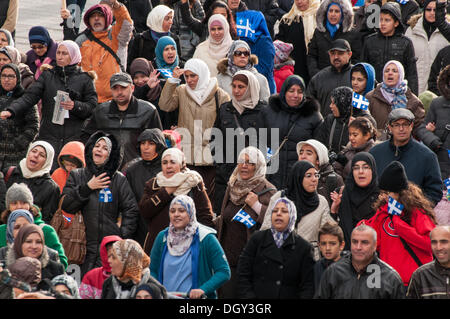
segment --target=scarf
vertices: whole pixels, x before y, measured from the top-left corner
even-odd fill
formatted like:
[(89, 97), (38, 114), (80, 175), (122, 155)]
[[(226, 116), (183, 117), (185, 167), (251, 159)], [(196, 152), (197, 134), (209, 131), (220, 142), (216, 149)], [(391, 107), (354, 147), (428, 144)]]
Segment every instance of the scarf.
[[(259, 185), (265, 181), (266, 169), (267, 169), (266, 164), (265, 158), (263, 154), (257, 147), (250, 146), (243, 149), (240, 153), (238, 157), (238, 164), (231, 175), (228, 182), (228, 186), (230, 190), (229, 196), (231, 201), (237, 206), (244, 205), (245, 203), (246, 196), (252, 191)], [(251, 178), (244, 180), (241, 178), (239, 173), (240, 169), (239, 165), (245, 161), (245, 155), (247, 155), (249, 162), (255, 164), (255, 173)]]
[(338, 6), (341, 12), (341, 18), (339, 23), (335, 24), (331, 24), (328, 19), (327, 17), (326, 19), (326, 23), (325, 25), (330, 34), (331, 38), (333, 39), (335, 34), (337, 31), (339, 29), (344, 17), (344, 14), (341, 5), (335, 2), (331, 2), (328, 6), (327, 11), (327, 15), (331, 6), (335, 5)]
[[(158, 69), (168, 69), (172, 71), (179, 65), (179, 60), (177, 52), (176, 54), (176, 58), (174, 62), (175, 63), (169, 64), (164, 60), (163, 56), (163, 52), (165, 48), (169, 45), (175, 46), (174, 47), (176, 52), (177, 48), (177, 47), (176, 43), (172, 37), (168, 36), (164, 36), (159, 39), (155, 48), (156, 61), (156, 65)], [(168, 78), (168, 77), (164, 72), (160, 72), (160, 73), (164, 78)]]
[[(21, 227), (17, 235), (14, 240), (13, 248), (15, 255), (16, 258), (24, 257), (22, 247), (24, 243), (31, 233), (38, 233), (41, 239), (43, 248), (42, 250), (42, 254), (38, 259), (46, 253), (45, 239), (44, 236), (42, 229), (38, 226), (34, 224), (29, 224)], [(45, 268), (46, 264), (42, 266)]]
[(299, 10), (295, 3), (293, 3), (291, 10), (282, 17), (281, 22), (286, 24), (289, 26), (294, 22), (298, 22), (303, 21), (304, 34), (305, 44), (308, 48), (308, 44), (312, 38), (316, 27), (316, 13), (320, 6), (320, 0), (309, 0), (309, 6), (307, 10), (303, 11)]
[[(293, 108), (288, 105), (285, 98), (286, 93), (290, 88), (291, 86), (295, 85), (299, 85), (303, 92), (304, 94), (305, 92), (305, 86), (304, 81), (300, 76), (296, 75), (290, 75), (283, 83), (282, 87), (281, 87), (279, 95), (282, 103), (285, 109), (290, 111), (294, 111)], [(305, 100), (305, 94), (303, 98), (304, 99), (300, 102), (299, 107)]]
[(136, 285), (141, 281), (143, 272), (150, 264), (150, 260), (149, 256), (145, 253), (140, 245), (135, 241), (131, 239), (122, 239), (124, 240), (117, 241), (113, 243), (112, 247), (115, 254), (123, 266), (123, 271), (122, 275), (117, 277), (120, 281), (125, 283), (130, 280)]
[(69, 40), (65, 40), (58, 44), (58, 47), (62, 45), (62, 46), (66, 47), (69, 53), (71, 59), (71, 63), (70, 61), (69, 65), (77, 65), (80, 63), (81, 63), (82, 58), (79, 46), (73, 41)]
[(239, 113), (242, 114), (246, 108), (249, 109), (254, 109), (257, 104), (258, 104), (259, 100), (260, 85), (257, 79), (252, 72), (246, 70), (242, 70), (235, 73), (233, 79), (238, 75), (244, 75), (248, 80), (248, 84), (247, 89), (239, 102), (232, 94), (232, 104)]
[(170, 204), (169, 212), (174, 204), (178, 204), (184, 207), (189, 215), (190, 220), (187, 226), (182, 230), (176, 230), (170, 222), (169, 226), (167, 238), (167, 246), (169, 253), (173, 256), (180, 256), (184, 254), (190, 247), (196, 233), (197, 233), (199, 225), (196, 218), (196, 211), (194, 201), (189, 196), (183, 195), (179, 195), (174, 198)]
[(248, 56), (250, 57), (251, 55), (251, 49), (250, 47), (245, 41), (241, 40), (235, 40), (237, 41), (233, 41), (232, 45), (231, 45), (227, 55), (228, 62), (228, 66), (227, 68), (232, 77), (236, 72), (237, 72), (241, 70), (250, 70), (254, 69), (254, 67), (252, 63), (250, 58), (249, 59), (247, 65), (242, 68), (237, 66), (233, 63), (234, 56), (234, 52), (242, 48), (248, 51), (250, 55)]
[[(50, 172), (52, 166), (54, 154), (54, 150), (52, 146), (48, 142), (42, 141), (37, 141), (32, 143), (29, 147), (27, 152), (27, 156), (18, 163), (22, 172), (23, 177), (27, 179), (38, 177), (40, 177)], [(39, 171), (33, 172), (29, 170), (26, 164), (28, 156), (31, 150), (35, 148), (36, 146), (40, 146), (44, 148), (46, 152), (47, 157), (45, 162), (43, 166)]]
[(142, 284), (147, 283), (150, 278), (151, 277), (149, 268), (145, 268), (142, 273), (142, 278), (138, 284), (135, 284), (131, 281), (124, 283), (120, 281), (114, 276), (112, 276), (112, 281), (113, 289), (115, 293), (116, 297), (116, 299), (131, 299), (135, 297), (137, 288), (139, 286)]
[(428, 22), (425, 17), (425, 11), (424, 11), (422, 24), (425, 31), (427, 35), (429, 41), (430, 39), (430, 38), (433, 33), (437, 28), (435, 21), (434, 23), (432, 23)]
[(214, 14), (209, 18), (208, 23), (208, 30), (210, 30), (212, 24), (218, 23), (223, 27), (224, 31), (224, 37), (218, 42), (214, 40), (210, 33), (206, 41), (209, 49), (209, 55), (214, 59), (218, 61), (223, 58), (226, 57), (233, 42), (229, 30), (229, 26), (228, 22), (224, 16), (220, 14)]
[(164, 34), (168, 32), (162, 29), (163, 22), (165, 18), (169, 13), (174, 12), (174, 10), (164, 5), (159, 5), (155, 7), (154, 7), (148, 15), (147, 20), (147, 25), (150, 29), (152, 31), (156, 33), (157, 34)]
[[(22, 209), (17, 209), (10, 213), (10, 214), (7, 220), (7, 224), (6, 233), (7, 243), (13, 243), (14, 241), (13, 231), (17, 218), (22, 217), (26, 218), (29, 223), (32, 224), (34, 223), (34, 219), (32, 215), (29, 211)], [(9, 209), (8, 206), (7, 209)]]
[(206, 99), (210, 94), (216, 87), (217, 83), (217, 78), (211, 78), (209, 69), (206, 63), (200, 59), (192, 58), (186, 62), (184, 69), (192, 72), (198, 75), (199, 78), (195, 89), (191, 89), (186, 83), (186, 90), (188, 94), (197, 104), (201, 106)]
[(41, 60), (39, 58), (35, 60), (36, 70), (35, 77), (36, 81), (42, 73), (41, 69), (40, 67), (45, 64), (49, 64), (53, 61), (52, 60), (50, 57), (46, 57), (41, 63)]
[(272, 217), (271, 220), (271, 231), (276, 245), (279, 249), (282, 246), (287, 238), (294, 229), (297, 216), (297, 211), (295, 205), (292, 201), (285, 197), (280, 197), (282, 198), (277, 199), (273, 205), (274, 206), (269, 208), (272, 215), (275, 207), (278, 203), (283, 202), (287, 206), (289, 213), (289, 222), (286, 228), (282, 231), (277, 231), (274, 227), (272, 223)]
[(403, 66), (399, 61), (391, 60), (386, 63), (383, 69), (383, 76), (388, 65), (393, 64), (397, 66), (399, 74), (399, 79), (397, 83), (394, 87), (389, 87), (383, 82), (381, 86), (381, 93), (392, 107), (392, 110), (398, 108), (406, 108), (407, 104), (406, 92), (408, 88), (407, 85), (407, 80), (404, 80), (404, 74), (405, 74)]

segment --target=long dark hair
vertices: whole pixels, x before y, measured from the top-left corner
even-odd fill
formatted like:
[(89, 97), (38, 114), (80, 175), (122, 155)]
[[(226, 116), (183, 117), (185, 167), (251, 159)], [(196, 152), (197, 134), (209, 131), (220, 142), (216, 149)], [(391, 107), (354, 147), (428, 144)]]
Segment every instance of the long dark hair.
[(211, 4), (211, 5), (208, 10), (204, 19), (203, 18), (203, 22), (206, 26), (208, 23), (209, 19), (213, 14), (214, 9), (219, 7), (222, 8), (226, 9), (227, 13), (227, 19), (229, 26), (230, 34), (233, 39), (237, 39), (237, 29), (232, 12), (226, 3), (220, 0), (218, 0)]

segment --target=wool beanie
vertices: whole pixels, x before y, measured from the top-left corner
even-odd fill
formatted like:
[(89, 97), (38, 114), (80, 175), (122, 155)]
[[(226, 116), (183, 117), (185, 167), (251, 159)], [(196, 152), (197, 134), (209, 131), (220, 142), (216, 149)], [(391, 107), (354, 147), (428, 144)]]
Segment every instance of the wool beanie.
[(40, 260), (30, 257), (21, 257), (16, 260), (13, 264), (8, 267), (12, 277), (16, 279), (24, 282), (28, 284), (33, 287), (37, 286), (41, 280), (41, 268), (42, 266)]
[(397, 161), (393, 161), (384, 169), (381, 175), (379, 182), (379, 188), (386, 191), (391, 192), (399, 193), (399, 192), (408, 188), (408, 178), (404, 167), (401, 163)]
[(288, 60), (289, 56), (293, 49), (293, 45), (292, 44), (283, 42), (279, 40), (274, 40), (273, 44), (275, 48), (275, 52), (274, 61), (275, 65), (280, 64)]
[(344, 86), (334, 88), (331, 93), (331, 98), (332, 98), (339, 111), (340, 115), (341, 118), (345, 118), (350, 115), (351, 107), (352, 109), (352, 104), (353, 92), (351, 88)]
[(29, 203), (31, 207), (33, 204), (33, 197), (32, 193), (28, 187), (25, 183), (15, 183), (11, 186), (10, 186), (6, 193), (5, 199), (6, 209), (10, 209), (9, 208), (10, 203), (18, 201), (21, 201), (25, 203)]

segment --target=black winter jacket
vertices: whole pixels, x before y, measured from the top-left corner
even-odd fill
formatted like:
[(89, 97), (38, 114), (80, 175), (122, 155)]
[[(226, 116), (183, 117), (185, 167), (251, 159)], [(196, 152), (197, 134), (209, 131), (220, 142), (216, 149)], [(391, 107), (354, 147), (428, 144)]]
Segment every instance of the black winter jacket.
[(436, 260), (433, 261), (422, 266), (413, 273), (407, 291), (407, 298), (412, 299), (450, 299), (450, 268), (445, 268)]
[(440, 50), (437, 55), (431, 66), (430, 74), (428, 80), (428, 90), (431, 91), (437, 95), (441, 95), (441, 93), (439, 89), (438, 90), (437, 80), (441, 71), (442, 70), (448, 65), (450, 64), (450, 45), (448, 45)]
[[(66, 212), (73, 213), (81, 211), (86, 228), (87, 252), (86, 258), (82, 268), (83, 273), (95, 267), (101, 267), (100, 250), (100, 244), (104, 236), (113, 235), (117, 235), (123, 238), (133, 238), (136, 232), (139, 214), (137, 203), (135, 197), (125, 176), (118, 170), (121, 160), (120, 147), (118, 141), (113, 135), (109, 135), (100, 131), (93, 134), (87, 142), (85, 150), (86, 168), (72, 170), (63, 191), (63, 195), (66, 195), (63, 202), (62, 207)], [(95, 165), (92, 158), (92, 151), (96, 141), (103, 136), (107, 136), (112, 142), (112, 150), (107, 163), (100, 168)], [(100, 193), (100, 189), (92, 190), (86, 185), (92, 177), (99, 175), (105, 171), (110, 178), (109, 188), (112, 194), (112, 202), (100, 202), (99, 197)], [(121, 221), (120, 227), (117, 225), (120, 215)]]
[(312, 255), (312, 246), (301, 237), (293, 232), (288, 236), (281, 247), (277, 249), (271, 230), (259, 231), (253, 234), (243, 251), (239, 259), (237, 270), (238, 274), (238, 298), (243, 299), (311, 299), (314, 294), (314, 286), (313, 275), (314, 261)]
[[(269, 106), (264, 110), (263, 114), (265, 125), (268, 129), (268, 142), (271, 146), (272, 154), (274, 154), (281, 145), (283, 140), (287, 137), (287, 141), (279, 151), (278, 156), (272, 158), (271, 164), (268, 168), (267, 179), (278, 189), (282, 189), (286, 188), (287, 178), (293, 164), (298, 161), (298, 155), (296, 149), (297, 142), (313, 138), (317, 133), (318, 128), (323, 121), (322, 115), (319, 112), (319, 104), (314, 98), (305, 97), (299, 107), (290, 107), (283, 103), (278, 93), (269, 97)], [(278, 145), (272, 145), (272, 137), (271, 128), (278, 129)], [(278, 162), (278, 170), (272, 171), (277, 162)]]
[[(351, 254), (343, 257), (338, 261), (329, 266), (323, 275), (317, 291), (314, 298), (321, 299), (405, 299), (405, 291), (401, 277), (392, 267), (378, 258), (376, 254), (370, 264), (361, 273), (357, 273), (352, 264), (352, 257)], [(379, 286), (377, 287), (377, 275), (379, 273)]]

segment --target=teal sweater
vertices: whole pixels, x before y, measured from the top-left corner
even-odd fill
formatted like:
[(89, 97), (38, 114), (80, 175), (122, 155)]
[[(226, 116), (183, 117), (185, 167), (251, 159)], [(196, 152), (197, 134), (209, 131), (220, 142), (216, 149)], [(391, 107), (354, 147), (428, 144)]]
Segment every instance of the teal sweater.
[[(45, 244), (46, 246), (55, 250), (58, 252), (61, 264), (62, 264), (66, 270), (68, 264), (68, 260), (65, 254), (64, 249), (54, 228), (43, 221), (41, 212), (38, 209), (38, 214), (34, 218), (34, 224), (39, 225), (37, 226), (44, 225), (42, 229), (44, 236)], [(7, 224), (2, 224), (4, 225), (0, 225), (0, 247), (3, 247), (7, 245), (6, 234)], [(36, 206), (33, 207), (37, 208)]]
[[(199, 230), (197, 235), (199, 238), (199, 254), (193, 253), (193, 256), (198, 255), (197, 260), (192, 260), (192, 266), (197, 265), (197, 283), (193, 283), (193, 286), (203, 290), (209, 299), (217, 299), (216, 290), (229, 280), (231, 275), (230, 269), (223, 250), (215, 235), (216, 231), (206, 226), (199, 224)], [(160, 273), (163, 256), (167, 251), (166, 247), (168, 227), (166, 229), (160, 232), (156, 238), (151, 251), (151, 262), (150, 267), (151, 275), (158, 279), (162, 277)]]

